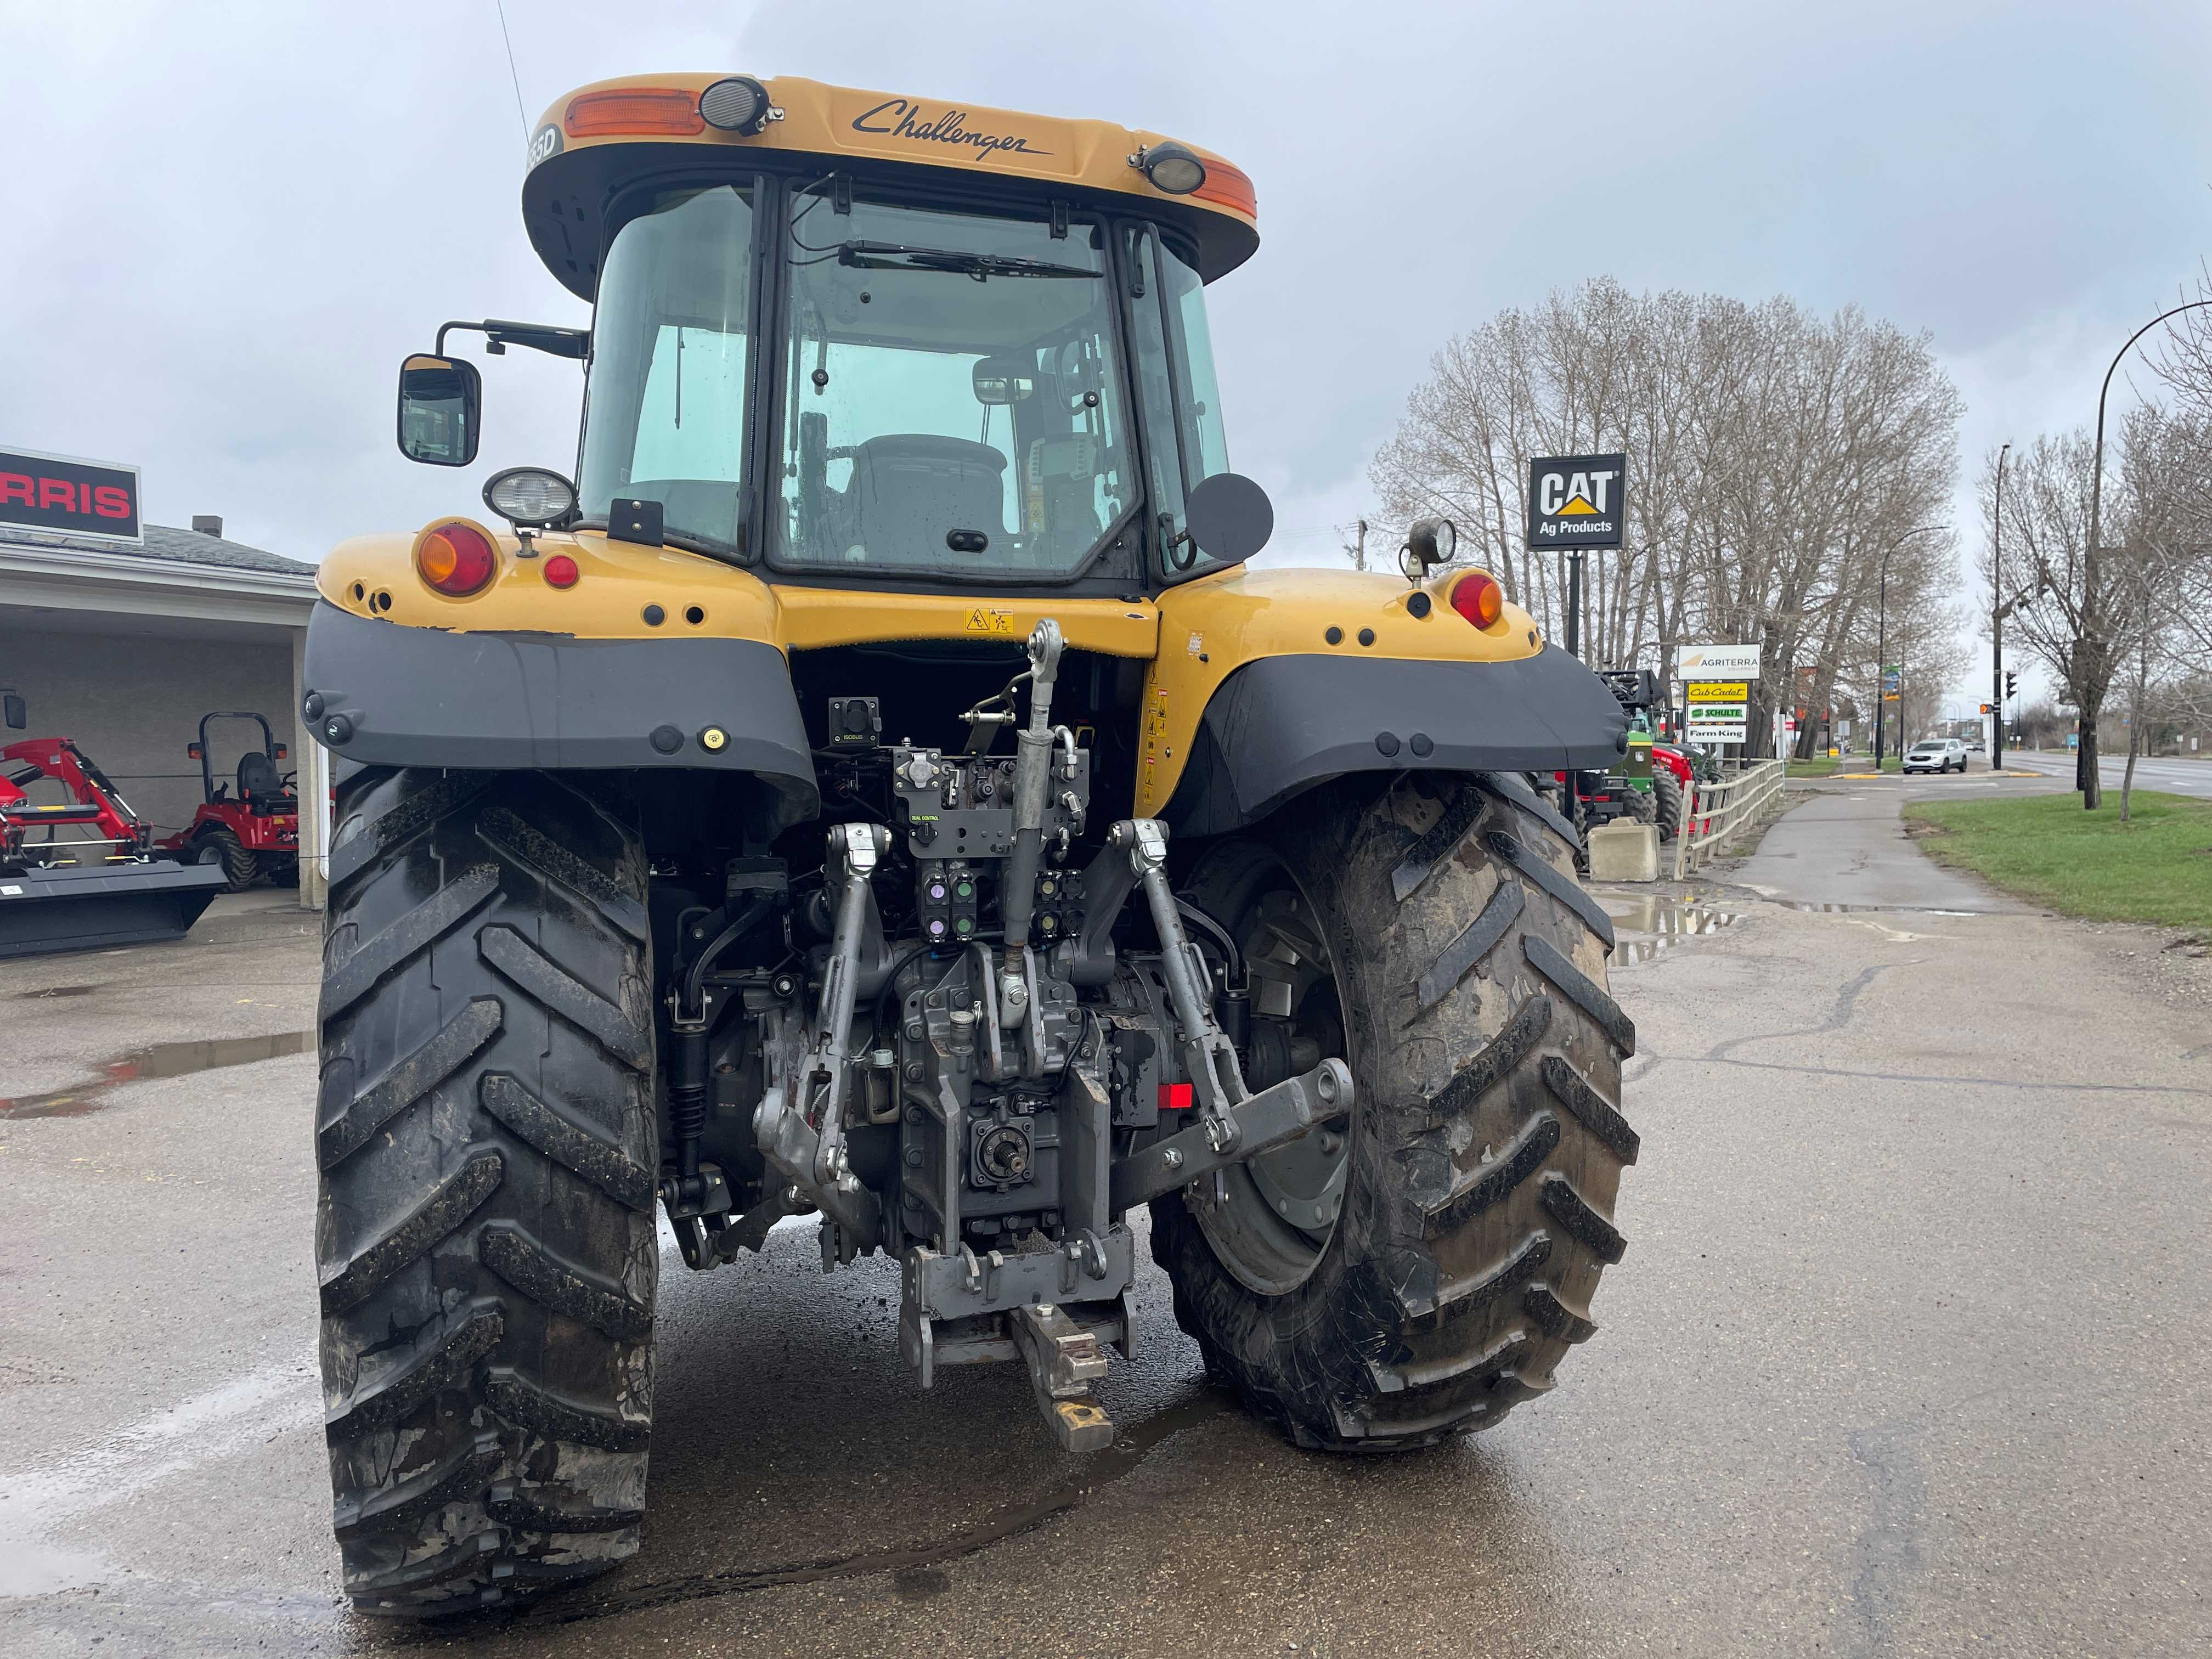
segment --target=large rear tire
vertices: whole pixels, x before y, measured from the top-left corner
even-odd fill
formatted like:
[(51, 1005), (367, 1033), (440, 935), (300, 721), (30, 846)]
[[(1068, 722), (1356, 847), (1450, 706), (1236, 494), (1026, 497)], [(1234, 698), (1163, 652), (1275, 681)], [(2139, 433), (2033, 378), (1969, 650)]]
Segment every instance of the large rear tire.
[[(1250, 1248), (1251, 1210), (1233, 1173), (1218, 1197), (1206, 1182), (1153, 1204), (1153, 1253), (1173, 1280), (1177, 1320), (1198, 1341), (1210, 1371), (1235, 1386), (1249, 1408), (1300, 1446), (1361, 1453), (1418, 1447), (1500, 1422), (1514, 1404), (1549, 1389), (1558, 1362), (1595, 1331), (1589, 1304), (1601, 1270), (1626, 1249), (1611, 1218), (1621, 1170), (1638, 1145), (1615, 1104), (1634, 1030), (1604, 989), (1610, 924), (1574, 877), (1572, 830), (1519, 779), (1413, 776), (1382, 786), (1349, 778), (1307, 795), (1243, 842), (1213, 848), (1195, 873), (1194, 896), (1221, 902), (1231, 933), (1249, 926), (1232, 871), (1279, 869), (1318, 923), (1358, 1095), (1346, 1139), (1340, 1207), (1325, 1233), (1308, 1228), (1306, 1260)], [(1246, 877), (1242, 891), (1264, 909), (1270, 881)]]
[(605, 1571), (639, 1547), (645, 1492), (657, 1250), (646, 862), (624, 804), (557, 775), (370, 769), (339, 785), (322, 994), (318, 1245), (327, 1440), (345, 1589), (362, 1612), (421, 1615), (465, 1611)]

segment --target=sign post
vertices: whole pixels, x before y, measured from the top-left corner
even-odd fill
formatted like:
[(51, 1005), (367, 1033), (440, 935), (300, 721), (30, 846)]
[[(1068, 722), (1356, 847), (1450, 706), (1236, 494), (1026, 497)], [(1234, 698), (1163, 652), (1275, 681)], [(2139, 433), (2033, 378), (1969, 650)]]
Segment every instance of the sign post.
[(1527, 546), (1559, 550), (1565, 560), (1564, 619), (1565, 647), (1572, 655), (1582, 656), (1583, 555), (1591, 550), (1618, 550), (1624, 545), (1626, 503), (1626, 453), (1532, 459), (1527, 501)]

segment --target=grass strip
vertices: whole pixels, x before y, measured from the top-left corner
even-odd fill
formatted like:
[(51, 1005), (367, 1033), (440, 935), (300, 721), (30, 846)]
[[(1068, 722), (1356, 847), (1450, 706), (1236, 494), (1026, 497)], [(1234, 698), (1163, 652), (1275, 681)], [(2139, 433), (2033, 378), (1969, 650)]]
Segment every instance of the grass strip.
[(2072, 793), (1975, 801), (1912, 800), (1903, 811), (1919, 848), (1940, 863), (1974, 872), (1998, 887), (2072, 916), (2186, 928), (2201, 938), (2212, 936), (2212, 800), (2139, 790), (2131, 796), (2131, 822), (2119, 822), (2118, 791), (2108, 792), (2100, 810), (2087, 812)]

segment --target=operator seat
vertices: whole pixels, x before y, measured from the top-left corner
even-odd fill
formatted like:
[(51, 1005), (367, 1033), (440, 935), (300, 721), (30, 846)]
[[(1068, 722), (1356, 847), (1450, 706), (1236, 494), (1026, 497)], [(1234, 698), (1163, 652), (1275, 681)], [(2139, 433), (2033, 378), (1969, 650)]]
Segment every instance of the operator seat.
[(248, 750), (241, 757), (237, 771), (237, 793), (240, 799), (246, 802), (274, 801), (284, 797), (280, 775), (265, 751)]
[(854, 470), (847, 494), (854, 540), (868, 548), (870, 562), (942, 564), (948, 561), (945, 534), (954, 529), (979, 531), (995, 538), (1003, 532), (1005, 454), (988, 445), (955, 437), (922, 434), (890, 434), (867, 440), (853, 448)]

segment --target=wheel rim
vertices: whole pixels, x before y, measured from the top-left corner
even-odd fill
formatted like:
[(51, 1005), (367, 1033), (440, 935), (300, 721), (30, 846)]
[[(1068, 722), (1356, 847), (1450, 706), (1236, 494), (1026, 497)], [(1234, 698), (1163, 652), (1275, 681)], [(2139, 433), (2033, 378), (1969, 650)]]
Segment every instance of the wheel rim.
[[(1339, 1224), (1350, 1164), (1352, 1123), (1340, 1119), (1316, 1126), (1298, 1139), (1224, 1170), (1219, 1182), (1201, 1182), (1194, 1214), (1223, 1266), (1245, 1286), (1265, 1295), (1285, 1295), (1307, 1280), (1322, 1257)], [(1250, 981), (1254, 1020), (1289, 1018), (1293, 1037), (1313, 1039), (1323, 1056), (1343, 1056), (1342, 1021), (1331, 956), (1315, 909), (1279, 862), (1272, 860), (1256, 896), (1230, 924), (1244, 957)]]

